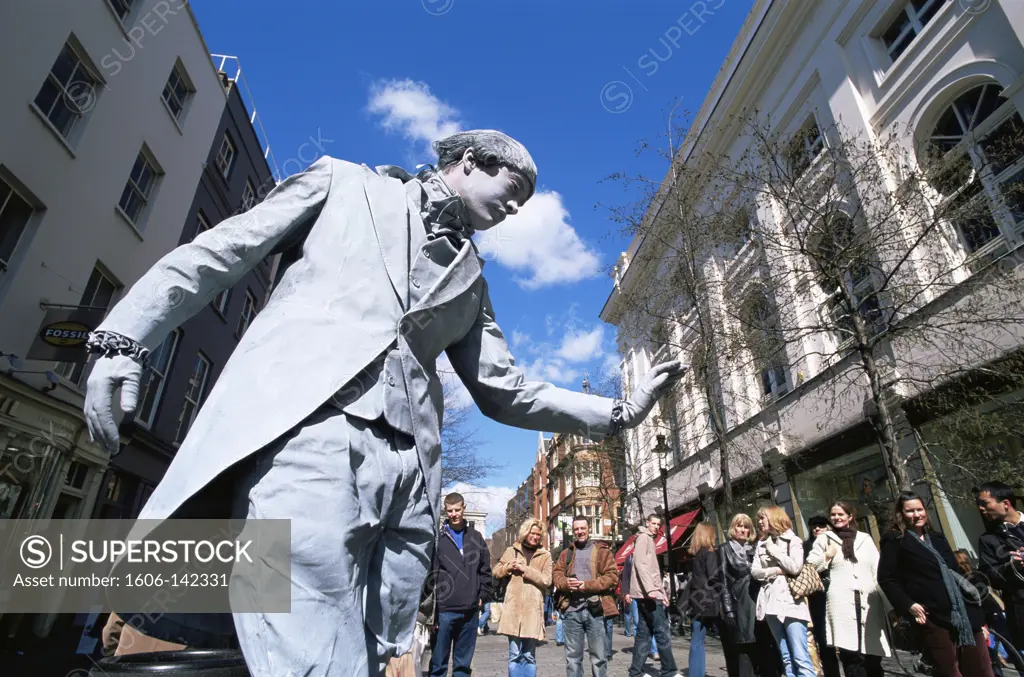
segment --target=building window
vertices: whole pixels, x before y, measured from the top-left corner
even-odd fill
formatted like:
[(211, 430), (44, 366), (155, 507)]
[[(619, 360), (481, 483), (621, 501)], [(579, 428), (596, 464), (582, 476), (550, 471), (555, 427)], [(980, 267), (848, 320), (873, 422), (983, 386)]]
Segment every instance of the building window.
[(181, 63), (176, 63), (162, 92), (162, 98), (174, 118), (180, 122), (187, 103), (193, 91), (187, 81)]
[(237, 338), (241, 339), (255, 317), (257, 312), (256, 309), (256, 299), (250, 291), (246, 290), (243, 308), (237, 324), (235, 334)]
[(744, 332), (755, 366), (759, 369), (763, 396), (767, 398), (781, 396), (789, 390), (786, 375), (785, 345), (777, 314), (769, 298), (762, 293), (756, 293), (749, 301), (743, 317)]
[(811, 113), (785, 149), (786, 158), (792, 177), (798, 177), (804, 173), (823, 150), (825, 146), (824, 139), (814, 115)]
[(184, 439), (194, 420), (201, 405), (210, 370), (210, 362), (200, 352), (196, 358), (185, 393), (183, 406), (179, 418), (178, 425), (174, 440), (175, 444), (180, 444)]
[(151, 428), (155, 420), (156, 413), (158, 409), (180, 336), (180, 330), (176, 329), (166, 338), (151, 356), (144, 375), (139, 397), (140, 407), (135, 418), (136, 422), (147, 428)]
[(808, 246), (812, 267), (816, 272), (817, 280), (826, 297), (824, 309), (827, 323), (835, 329), (840, 344), (855, 337), (854, 312), (858, 313), (871, 333), (882, 330), (883, 316), (876, 291), (876, 286), (868, 251), (858, 244), (864, 241), (858, 238), (855, 225), (845, 214), (837, 213), (822, 222), (818, 231), (810, 234)]
[(34, 211), (31, 205), (18, 194), (4, 179), (0, 176), (0, 279), (5, 274), (11, 264), (14, 253)]
[(133, 224), (139, 225), (141, 217), (150, 198), (156, 181), (159, 174), (147, 157), (143, 150), (138, 154), (118, 204), (120, 208)]
[(966, 252), (980, 261), (1007, 251), (1007, 242), (1018, 241), (1024, 221), (1024, 213), (1021, 189), (1024, 185), (1024, 122), (1012, 102), (1000, 95), (1001, 88), (995, 82), (975, 87), (960, 95), (939, 116), (928, 138), (926, 158), (930, 183), (942, 196), (938, 210), (947, 214)]
[(241, 202), (241, 207), (242, 211), (247, 211), (255, 205), (255, 192), (251, 181), (247, 179), (245, 187), (244, 186)]
[(111, 7), (120, 20), (123, 22), (131, 12), (133, 4), (135, 0), (108, 0)]
[(89, 466), (83, 463), (76, 461), (72, 461), (67, 469), (64, 481), (64, 486), (76, 489), (81, 489), (85, 486), (85, 482), (89, 472)]
[[(80, 301), (79, 306), (108, 309), (120, 287), (101, 272), (99, 268), (94, 267)], [(81, 363), (59, 362), (54, 370), (63, 377), (75, 384), (79, 384), (86, 366), (84, 359)]]
[(218, 152), (216, 160), (216, 164), (223, 178), (227, 180), (232, 169), (236, 154), (235, 147), (228, 134), (225, 134)]
[(885, 47), (892, 62), (896, 61), (899, 57), (909, 46), (947, 0), (909, 0), (889, 25), (882, 31), (879, 37)]
[(592, 461), (581, 461), (576, 464), (577, 472), (577, 488), (581, 488), (585, 487), (592, 488), (600, 487), (600, 466), (598, 462)]
[[(211, 304), (222, 316), (226, 314), (231, 292), (230, 288), (222, 291), (216, 295)], [(194, 237), (196, 237), (202, 233), (210, 229), (211, 227), (203, 212), (201, 210), (197, 212), (197, 226)]]
[(35, 105), (66, 140), (78, 121), (91, 109), (95, 102), (97, 78), (88, 70), (75, 50), (69, 43), (65, 43), (34, 101)]

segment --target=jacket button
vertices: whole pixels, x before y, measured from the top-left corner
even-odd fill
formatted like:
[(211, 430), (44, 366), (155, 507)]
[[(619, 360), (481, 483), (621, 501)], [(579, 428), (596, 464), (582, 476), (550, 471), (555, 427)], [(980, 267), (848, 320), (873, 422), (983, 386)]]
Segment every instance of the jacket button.
[(418, 288), (420, 287), (420, 283), (419, 282), (416, 278), (412, 278), (411, 282), (414, 287)]
[(387, 379), (388, 385), (393, 387), (394, 385), (395, 387), (395, 381), (394, 377), (389, 375)]
[(424, 257), (428, 259), (432, 258), (431, 257), (431, 254), (429, 250), (424, 250)]

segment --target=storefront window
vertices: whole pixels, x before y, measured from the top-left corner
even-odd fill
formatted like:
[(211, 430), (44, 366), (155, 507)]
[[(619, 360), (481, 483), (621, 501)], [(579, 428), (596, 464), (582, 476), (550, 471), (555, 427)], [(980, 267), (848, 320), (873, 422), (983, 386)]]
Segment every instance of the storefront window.
[(0, 519), (12, 519), (33, 517), (31, 507), (40, 499), (36, 494), (43, 467), (53, 455), (52, 448), (42, 442), (39, 437), (11, 429), (0, 428), (0, 489)]
[(894, 502), (894, 495), (889, 484), (883, 459), (877, 447), (869, 447), (793, 475), (792, 482), (803, 521), (817, 515), (828, 516), (829, 509), (836, 500), (852, 503), (857, 512), (857, 525), (860, 530), (873, 534), (876, 542), (883, 531), (891, 526)]

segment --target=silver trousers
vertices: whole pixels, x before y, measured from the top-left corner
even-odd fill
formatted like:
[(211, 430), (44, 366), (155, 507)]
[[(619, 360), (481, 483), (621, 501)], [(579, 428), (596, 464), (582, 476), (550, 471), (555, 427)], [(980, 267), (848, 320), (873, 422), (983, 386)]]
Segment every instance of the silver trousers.
[[(291, 613), (235, 613), (233, 617), (242, 651), (253, 677), (346, 677), (383, 675), (387, 660), (410, 649), (422, 589), (431, 561), (436, 530), (413, 439), (378, 420), (371, 423), (349, 416), (326, 404), (290, 433), (255, 455), (248, 477), (235, 493), (234, 515), (255, 519), (291, 519)], [(259, 589), (242, 581), (231, 593), (259, 597)]]

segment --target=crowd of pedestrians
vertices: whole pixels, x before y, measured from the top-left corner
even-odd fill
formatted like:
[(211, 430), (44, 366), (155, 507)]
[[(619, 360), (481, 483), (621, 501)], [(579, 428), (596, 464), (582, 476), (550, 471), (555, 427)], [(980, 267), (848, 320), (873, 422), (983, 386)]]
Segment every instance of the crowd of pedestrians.
[[(759, 508), (755, 521), (742, 512), (733, 516), (721, 544), (712, 525), (702, 522), (694, 528), (688, 544), (690, 574), (671, 601), (667, 573), (661, 572), (654, 542), (663, 526), (660, 515), (650, 514), (636, 534), (633, 551), (620, 570), (611, 548), (590, 538), (590, 520), (578, 516), (572, 523), (573, 541), (555, 558), (543, 547), (544, 523), (528, 519), (491, 571), (482, 537), (464, 526), (462, 496), (449, 495), (432, 586), (425, 590), (421, 623), (433, 623), (431, 677), (446, 677), (450, 658), (453, 677), (468, 677), (477, 635), (488, 631), (488, 616), (508, 642), (508, 677), (537, 677), (536, 656), (548, 625), (556, 625), (556, 645), (564, 651), (567, 677), (583, 677), (585, 655), (593, 677), (605, 677), (612, 657), (612, 632), (620, 616), (625, 635), (635, 638), (628, 676), (640, 677), (649, 659), (657, 663), (660, 677), (681, 677), (672, 646), (672, 615), (689, 623), (688, 677), (706, 677), (706, 646), (715, 637), (722, 645), (728, 677), (816, 677), (819, 671), (826, 677), (847, 677), (883, 677), (883, 660), (896, 650), (892, 621), (901, 618), (924, 662), (935, 677), (1001, 677), (1004, 663), (1024, 668), (1015, 646), (1024, 646), (1024, 515), (1016, 510), (1013, 490), (1002, 482), (988, 482), (974, 489), (978, 508), (987, 526), (979, 541), (977, 567), (966, 550), (954, 552), (941, 533), (933, 529), (923, 498), (910, 491), (897, 495), (891, 527), (883, 525), (878, 547), (872, 534), (859, 529), (856, 505), (840, 500), (807, 521), (810, 538), (801, 542), (786, 511), (776, 505)], [(448, 581), (445, 601), (432, 599)]]

